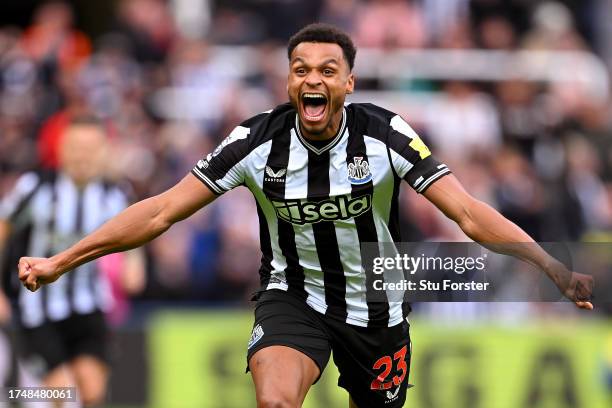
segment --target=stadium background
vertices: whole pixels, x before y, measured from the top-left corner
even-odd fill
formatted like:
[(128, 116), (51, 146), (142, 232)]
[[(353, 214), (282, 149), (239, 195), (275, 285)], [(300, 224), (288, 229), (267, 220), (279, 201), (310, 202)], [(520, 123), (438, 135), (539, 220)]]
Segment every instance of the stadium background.
[[(335, 23), (352, 34), (359, 48), (356, 66), (357, 91), (349, 100), (375, 102), (401, 113), (475, 196), (489, 202), (540, 241), (610, 241), (612, 224), (612, 128), (609, 72), (612, 67), (612, 2), (605, 0), (560, 1), (444, 0), (114, 0), (80, 0), (50, 3), (24, 0), (0, 2), (0, 198), (24, 171), (55, 165), (54, 144), (69, 115), (87, 108), (109, 122), (113, 148), (108, 174), (131, 185), (136, 200), (158, 193), (175, 183), (240, 120), (286, 100), (284, 41), (301, 26), (314, 20)], [(199, 407), (244, 407), (253, 405), (251, 378), (242, 374), (245, 348), (251, 325), (248, 297), (257, 285), (258, 233), (254, 203), (246, 189), (236, 189), (147, 246), (148, 278), (144, 292), (111, 316), (116, 330), (112, 346), (113, 369), (108, 406)], [(414, 354), (407, 407), (609, 407), (612, 400), (612, 334), (609, 305), (599, 305), (594, 314), (579, 313), (569, 304), (441, 304), (416, 304), (413, 319)], [(464, 240), (459, 230), (407, 187), (402, 193), (403, 240)], [(335, 369), (330, 365), (321, 384), (314, 387), (306, 403), (308, 407), (346, 406), (346, 395), (335, 387)], [(8, 342), (12, 327), (6, 324), (0, 339), (0, 381), (8, 381), (13, 352)]]

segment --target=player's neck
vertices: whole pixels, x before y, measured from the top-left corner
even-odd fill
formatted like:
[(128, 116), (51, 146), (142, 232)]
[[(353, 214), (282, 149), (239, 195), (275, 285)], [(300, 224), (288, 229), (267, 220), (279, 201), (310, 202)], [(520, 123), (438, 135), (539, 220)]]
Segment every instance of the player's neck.
[(95, 178), (89, 177), (80, 177), (79, 175), (73, 174), (70, 173), (65, 170), (61, 170), (60, 173), (65, 177), (80, 191), (84, 190), (90, 182), (94, 181)]
[(329, 125), (323, 132), (319, 133), (309, 133), (304, 127), (300, 120), (300, 130), (302, 134), (306, 139), (314, 141), (323, 141), (330, 140), (336, 136), (341, 126), (343, 113), (343, 109), (341, 109), (335, 113)]

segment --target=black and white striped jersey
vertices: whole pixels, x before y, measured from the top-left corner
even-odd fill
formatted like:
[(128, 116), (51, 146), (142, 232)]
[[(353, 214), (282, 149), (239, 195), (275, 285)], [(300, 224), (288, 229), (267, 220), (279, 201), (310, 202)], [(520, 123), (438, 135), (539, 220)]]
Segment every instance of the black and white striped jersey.
[[(68, 176), (60, 173), (56, 175), (27, 173), (18, 180), (14, 189), (0, 204), (0, 218), (10, 223), (13, 229), (27, 232), (19, 235), (26, 241), (20, 244), (24, 251), (23, 256), (42, 257), (49, 257), (71, 246), (87, 234), (92, 232), (127, 206), (127, 199), (121, 189), (112, 184), (101, 181), (90, 182), (84, 189), (79, 190)], [(65, 319), (72, 314), (86, 314), (105, 309), (109, 306), (110, 294), (106, 280), (99, 275), (97, 261), (84, 265), (65, 275), (53, 284), (44, 286), (34, 293), (20, 286), (19, 295), (20, 322), (26, 327), (36, 327), (47, 321), (56, 321)]]
[(450, 172), (447, 166), (436, 161), (420, 138), (400, 116), (371, 104), (351, 104), (345, 105), (340, 129), (336, 136), (324, 145), (310, 142), (301, 134), (296, 111), (288, 104), (280, 105), (273, 110), (257, 115), (237, 126), (215, 150), (197, 164), (191, 172), (218, 196), (240, 184), (249, 188), (256, 200), (260, 225), (260, 242), (263, 255), (260, 273), (262, 290), (279, 289), (291, 292), (301, 297), (316, 311), (357, 326), (392, 326), (400, 323), (410, 310), (408, 304), (380, 299), (373, 291), (371, 266), (360, 248), (360, 242), (399, 242), (398, 211), (398, 195), (400, 182), (404, 178), (417, 192), (422, 193), (434, 182)]

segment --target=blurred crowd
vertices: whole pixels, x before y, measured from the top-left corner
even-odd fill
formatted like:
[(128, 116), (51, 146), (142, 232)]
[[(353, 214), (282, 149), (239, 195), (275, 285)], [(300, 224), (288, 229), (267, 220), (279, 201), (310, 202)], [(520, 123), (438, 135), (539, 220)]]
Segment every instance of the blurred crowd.
[[(226, 0), (209, 1), (117, 0), (113, 19), (103, 34), (89, 35), (68, 1), (43, 2), (34, 10), (29, 26), (0, 26), (0, 198), (11, 189), (19, 175), (28, 170), (56, 167), (58, 139), (72, 116), (91, 112), (106, 122), (112, 145), (107, 171), (110, 178), (128, 181), (135, 201), (162, 191), (180, 179), (236, 125), (249, 116), (287, 101), (283, 69), (271, 55), (300, 27), (314, 21), (330, 22), (350, 32), (358, 47), (388, 50), (452, 49), (585, 51), (608, 61), (606, 34), (596, 21), (611, 6), (597, 0), (575, 2), (476, 0)], [(612, 131), (610, 99), (594, 97), (570, 83), (547, 83), (520, 78), (504, 81), (421, 80), (409, 84), (370, 80), (360, 83), (357, 78), (357, 90), (432, 93), (439, 96), (422, 117), (406, 117), (441, 159), (447, 162), (471, 193), (491, 204), (539, 241), (608, 240), (612, 225)], [(258, 228), (254, 201), (247, 190), (240, 187), (180, 224), (147, 246), (149, 279), (143, 298), (153, 299), (175, 298), (214, 301), (245, 300), (257, 286), (259, 258)], [(460, 230), (409, 188), (403, 188), (401, 209), (403, 240), (464, 240)], [(217, 57), (218, 46), (250, 46), (256, 58), (240, 61)]]

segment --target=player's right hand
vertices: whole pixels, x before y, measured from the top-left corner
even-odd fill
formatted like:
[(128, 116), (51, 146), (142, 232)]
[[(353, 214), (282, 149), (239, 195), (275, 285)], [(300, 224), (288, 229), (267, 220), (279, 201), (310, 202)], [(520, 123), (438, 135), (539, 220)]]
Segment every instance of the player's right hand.
[(56, 265), (48, 258), (43, 258), (21, 257), (18, 264), (19, 272), (19, 278), (23, 285), (29, 290), (33, 292), (40, 288), (44, 284), (48, 284), (53, 282), (58, 279), (61, 275)]

